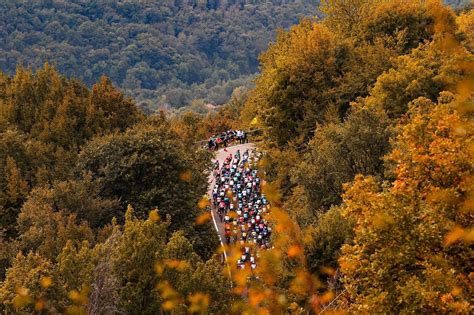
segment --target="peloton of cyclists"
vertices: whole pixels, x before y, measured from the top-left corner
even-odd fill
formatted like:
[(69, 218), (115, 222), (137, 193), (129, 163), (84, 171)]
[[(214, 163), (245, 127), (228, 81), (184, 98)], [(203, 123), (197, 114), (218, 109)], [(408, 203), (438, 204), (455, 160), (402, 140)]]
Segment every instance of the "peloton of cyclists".
[(239, 149), (234, 155), (230, 154), (219, 168), (218, 163), (214, 165), (214, 173), (216, 180), (215, 186), (212, 191), (212, 203), (224, 225), (224, 230), (225, 240), (227, 244), (233, 243), (241, 245), (242, 254), (237, 263), (238, 268), (244, 269), (247, 266), (254, 270), (257, 266), (257, 248), (270, 248), (271, 228), (265, 218), (269, 213), (270, 206), (265, 196), (261, 191), (261, 181), (257, 170), (253, 168), (258, 160), (260, 156), (255, 150), (251, 153), (247, 150), (242, 155)]

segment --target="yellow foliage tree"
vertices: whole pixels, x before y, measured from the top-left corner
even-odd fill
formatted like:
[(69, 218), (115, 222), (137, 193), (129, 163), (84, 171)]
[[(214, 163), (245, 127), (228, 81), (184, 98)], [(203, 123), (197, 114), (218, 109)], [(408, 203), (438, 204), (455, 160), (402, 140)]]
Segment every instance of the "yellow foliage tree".
[(346, 216), (356, 218), (355, 238), (352, 245), (345, 245), (340, 263), (343, 272), (346, 288), (354, 302), (351, 306), (353, 311), (400, 312), (470, 312), (470, 298), (473, 294), (469, 271), (470, 242), (472, 242), (472, 210), (465, 207), (472, 184), (472, 128), (460, 132), (459, 127), (465, 124), (467, 117), (454, 108), (452, 94), (444, 93), (440, 97), (439, 104), (434, 104), (429, 100), (420, 98), (410, 104), (409, 119), (400, 125), (393, 144), (394, 150), (387, 156), (396, 180), (391, 184), (379, 184), (372, 178), (357, 177), (354, 184), (347, 187), (343, 207)]

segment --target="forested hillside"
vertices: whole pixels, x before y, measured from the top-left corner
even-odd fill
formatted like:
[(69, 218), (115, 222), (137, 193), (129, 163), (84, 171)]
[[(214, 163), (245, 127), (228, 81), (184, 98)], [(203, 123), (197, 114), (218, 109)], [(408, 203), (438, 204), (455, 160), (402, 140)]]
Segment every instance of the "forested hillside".
[(445, 3), (454, 7), (455, 8), (461, 8), (471, 3), (469, 0), (444, 0)]
[[(179, 138), (163, 115), (146, 119), (131, 100), (113, 86), (108, 78), (103, 77), (89, 89), (81, 82), (66, 78), (47, 64), (35, 73), (19, 67), (14, 76), (0, 75), (0, 289), (1, 311), (14, 312), (25, 304), (28, 311), (46, 309), (50, 312), (74, 312), (75, 308), (83, 310), (82, 300), (94, 295), (97, 300), (86, 307), (103, 315), (103, 309), (126, 311), (139, 309), (146, 313), (154, 313), (160, 309), (160, 302), (153, 291), (148, 292), (149, 297), (143, 296), (144, 290), (158, 279), (154, 266), (158, 258), (172, 260), (189, 259), (188, 273), (178, 276), (192, 279), (182, 289), (203, 288), (201, 277), (216, 279), (208, 288), (218, 294), (229, 285), (220, 281), (220, 265), (212, 257), (217, 245), (217, 238), (210, 224), (195, 225), (195, 219), (202, 213), (197, 205), (207, 189), (207, 171), (210, 156), (206, 151), (198, 152)], [(140, 299), (122, 303), (133, 290), (137, 290)], [(167, 272), (163, 276), (175, 277), (170, 282), (183, 281)], [(130, 268), (141, 268), (133, 275), (129, 274)], [(28, 292), (23, 295), (18, 288), (27, 288)], [(32, 297), (38, 305), (31, 304)], [(102, 294), (108, 295), (105, 301)]]
[[(278, 36), (277, 42), (261, 56), (261, 73), (240, 114), (248, 123), (264, 130), (261, 146), (267, 155), (263, 166), (279, 194), (276, 198), (288, 217), (279, 214), (278, 222), (284, 222), (284, 231), (295, 231), (291, 239), (284, 239), (280, 245), (289, 251), (277, 254), (270, 260), (282, 262), (275, 268), (288, 277), (275, 283), (266, 281), (277, 292), (283, 288), (296, 295), (299, 305), (311, 304), (317, 312), (337, 296), (330, 307), (346, 310), (350, 313), (471, 313), (473, 305), (472, 266), (469, 258), (472, 252), (474, 219), (472, 210), (473, 138), (472, 120), (474, 15), (471, 8), (457, 14), (437, 1), (353, 1), (331, 0), (322, 9), (327, 16), (322, 22), (305, 21)], [(326, 279), (330, 294), (320, 296), (321, 280)]]
[[(321, 7), (324, 19), (305, 19), (278, 35), (260, 57), (259, 73), (251, 91), (237, 90), (225, 105), (202, 115), (188, 109), (169, 116), (162, 112), (147, 117), (106, 75), (87, 82), (71, 78), (47, 63), (34, 71), (20, 66), (10, 73), (0, 73), (0, 313), (137, 314), (230, 314), (378, 313), (383, 314), (473, 314), (474, 299), (472, 245), (474, 241), (473, 184), (474, 13), (471, 6), (457, 12), (438, 1), (385, 0), (327, 0)], [(232, 128), (258, 131), (252, 139), (263, 157), (257, 163), (243, 159), (235, 178), (240, 182), (231, 188), (231, 164), (218, 166), (224, 177), (221, 204), (230, 208), (221, 228), (232, 222), (238, 237), (222, 248), (212, 224), (208, 189), (213, 153), (196, 145), (197, 141)], [(264, 209), (262, 228), (271, 227), (268, 245), (263, 246), (249, 236), (261, 226), (244, 215), (256, 216), (254, 209)], [(27, 2), (32, 8), (72, 7), (80, 11), (82, 2)], [(131, 8), (152, 3), (144, 2), (96, 2), (97, 7)], [(173, 4), (195, 5), (193, 12), (219, 12), (209, 7), (213, 2), (177, 2)], [(245, 256), (249, 247), (256, 252), (256, 269)], [(239, 3), (220, 1), (218, 5), (239, 11)], [(37, 13), (29, 22), (45, 20)], [(273, 6), (298, 6), (296, 1)], [(114, 24), (113, 15), (103, 27)], [(252, 186), (257, 175), (262, 184)]]
[[(473, 66), (474, 15), (471, 7), (456, 13), (434, 1), (355, 1), (331, 0), (321, 9), (328, 17), (318, 22), (306, 20), (277, 37), (277, 41), (261, 57), (261, 73), (256, 80), (256, 87), (249, 94), (235, 98), (216, 113), (199, 120), (192, 112), (182, 115), (178, 122), (183, 132), (200, 126), (239, 125), (264, 130), (258, 147), (267, 154), (260, 166), (265, 170), (267, 185), (264, 189), (273, 205), (271, 217), (277, 231), (272, 237), (275, 248), (263, 254), (258, 263), (266, 267), (258, 270), (259, 282), (252, 283), (251, 290), (255, 304), (242, 306), (252, 313), (264, 308), (273, 314), (286, 310), (336, 310), (351, 313), (472, 313), (473, 300), (471, 256), (474, 222), (472, 208), (473, 198), (472, 103), (474, 87)], [(239, 290), (247, 290), (246, 283), (240, 282), (239, 272), (235, 270)]]
[(184, 0), (180, 1), (129, 1), (85, 1), (81, 0), (67, 1), (44, 0), (40, 1), (1, 1), (0, 6), (0, 70), (13, 75), (16, 65), (39, 67), (47, 60), (55, 65), (63, 75), (82, 79), (89, 87), (102, 75), (107, 75), (113, 82), (135, 98), (140, 105), (149, 104), (154, 110), (159, 105), (183, 106), (188, 104), (194, 99), (201, 99), (218, 104), (223, 104), (228, 100), (235, 87), (249, 86), (252, 76), (258, 69), (258, 56), (273, 38), (278, 27), (286, 29), (297, 22), (304, 16), (315, 16), (318, 0), (253, 1), (241, 0), (211, 1)]

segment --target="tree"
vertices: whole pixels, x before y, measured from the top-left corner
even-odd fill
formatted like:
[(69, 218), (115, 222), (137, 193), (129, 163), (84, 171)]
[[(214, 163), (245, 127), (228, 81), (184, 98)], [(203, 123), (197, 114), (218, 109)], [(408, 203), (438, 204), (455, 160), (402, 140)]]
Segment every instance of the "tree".
[(474, 40), (473, 36), (474, 18), (474, 12), (473, 10), (469, 10), (466, 12), (464, 12), (457, 16), (457, 24), (459, 28), (459, 33), (458, 33), (463, 39), (463, 46), (467, 47), (471, 53), (474, 51)]
[(469, 312), (471, 288), (468, 278), (469, 268), (469, 240), (461, 241), (464, 233), (472, 221), (465, 205), (472, 169), (468, 144), (472, 138), (472, 131), (466, 129), (462, 132), (455, 131), (467, 118), (454, 109), (452, 102), (453, 97), (445, 93), (440, 98), (440, 104), (434, 104), (429, 100), (421, 98), (410, 104), (409, 120), (400, 124), (394, 141), (393, 150), (388, 156), (395, 179), (393, 183), (380, 184), (371, 177), (358, 176), (352, 185), (346, 187), (343, 207), (345, 216), (356, 218), (356, 223), (354, 243), (343, 247), (343, 255), (340, 260), (346, 288), (354, 302), (351, 307), (355, 311), (374, 310), (381, 312)]
[(160, 311), (160, 304), (155, 287), (158, 282), (158, 277), (155, 271), (155, 265), (158, 259), (162, 255), (165, 244), (168, 223), (164, 222), (156, 222), (150, 218), (145, 221), (133, 218), (132, 208), (129, 207), (122, 233), (113, 251), (111, 259), (114, 273), (119, 281), (120, 308), (129, 313), (133, 313), (139, 310), (143, 314), (154, 314)]
[(142, 117), (136, 106), (131, 99), (124, 96), (124, 94), (115, 88), (109, 78), (102, 76), (99, 81), (92, 88), (91, 95), (89, 101), (89, 119), (94, 129), (95, 133), (103, 133), (109, 131), (123, 131), (138, 122)]
[(91, 249), (88, 241), (84, 241), (76, 246), (73, 241), (68, 240), (57, 258), (58, 277), (62, 288), (68, 292), (70, 292), (74, 290), (79, 291), (85, 287), (89, 287), (92, 279), (92, 274), (96, 260)]
[(8, 156), (6, 160), (5, 171), (5, 193), (3, 194), (0, 206), (0, 218), (1, 216), (0, 226), (6, 229), (8, 235), (12, 235), (14, 231), (14, 223), (18, 214), (18, 209), (25, 200), (29, 190), (28, 183), (23, 178), (20, 171), (17, 167), (15, 161), (12, 157)]
[(30, 69), (19, 67), (11, 80), (5, 81), (4, 86), (5, 92), (2, 101), (2, 108), (0, 115), (10, 128), (17, 128), (36, 139), (44, 142), (53, 144), (67, 150), (75, 150), (95, 134), (102, 134), (115, 131), (122, 131), (139, 121), (142, 117), (140, 112), (130, 98), (126, 97), (112, 85), (110, 79), (103, 77), (93, 86), (91, 91), (82, 83), (76, 80), (63, 78), (55, 69), (46, 63), (43, 67), (34, 72)]
[[(421, 1), (390, 0), (392, 1), (372, 2), (370, 9), (366, 6), (363, 18), (361, 19), (360, 32), (357, 36), (365, 41), (372, 43), (378, 40), (383, 41), (385, 45), (394, 49), (400, 54), (406, 54), (423, 43), (432, 40), (434, 33), (434, 20), (430, 10), (430, 6)], [(438, 7), (442, 7), (442, 4), (437, 4)]]
[(207, 135), (204, 132), (206, 126), (204, 125), (203, 116), (197, 113), (191, 111), (187, 111), (176, 116), (171, 119), (170, 123), (173, 129), (180, 138), (187, 142), (187, 146), (194, 146), (196, 142), (200, 141), (206, 138)]
[[(192, 277), (188, 280), (195, 296), (197, 294), (207, 294), (209, 297), (209, 312), (216, 312), (229, 311), (229, 308), (232, 304), (233, 299), (231, 293), (231, 287), (229, 279), (224, 273), (225, 272), (222, 265), (219, 261), (217, 257), (215, 257), (205, 262), (198, 263), (194, 270)], [(204, 309), (203, 312), (208, 311)], [(192, 307), (192, 300), (191, 305)]]
[(2, 114), (5, 115), (7, 121), (18, 126), (19, 129), (25, 132), (29, 132), (34, 122), (35, 104), (33, 103), (34, 95), (34, 87), (31, 72), (21, 67), (17, 67), (16, 74), (9, 83), (10, 84), (6, 91), (7, 99), (2, 102), (3, 107)]
[(94, 233), (87, 223), (82, 221), (78, 220), (76, 215), (60, 209), (55, 209), (55, 204), (51, 202), (52, 196), (52, 191), (45, 188), (34, 189), (22, 208), (18, 216), (18, 223), (19, 243), (20, 249), (26, 252), (31, 250), (41, 254), (45, 258), (54, 261), (69, 241), (76, 245), (81, 244), (85, 239), (93, 244), (94, 238)]
[(180, 107), (187, 105), (194, 99), (205, 99), (206, 103), (225, 104), (230, 98), (234, 88), (251, 85), (253, 74), (258, 71), (258, 56), (272, 39), (276, 30), (280, 28), (286, 29), (299, 22), (300, 18), (317, 14), (318, 0), (303, 1), (287, 0), (274, 2), (248, 1), (190, 1), (114, 3), (105, 2), (95, 3), (74, 3), (59, 4), (51, 1), (36, 3), (3, 3), (0, 12), (0, 28), (4, 30), (0, 36), (0, 68), (9, 74), (14, 73), (16, 64), (28, 65), (34, 68), (41, 67), (44, 62), (50, 60), (66, 77), (80, 77), (89, 88), (105, 74), (118, 86), (134, 97), (143, 107), (152, 112), (165, 105)]
[(322, 122), (325, 109), (336, 100), (332, 98), (330, 90), (335, 84), (334, 80), (338, 77), (339, 64), (344, 63), (343, 58), (339, 59), (336, 53), (337, 46), (334, 36), (323, 26), (306, 19), (299, 25), (294, 27), (287, 33), (280, 32), (276, 44), (270, 46), (269, 50), (261, 55), (262, 67), (262, 74), (256, 79), (256, 88), (249, 97), (250, 106), (261, 108), (260, 113), (261, 119), (264, 125), (269, 128), (267, 132), (270, 140), (273, 144), (281, 148), (286, 146), (291, 141), (300, 144), (307, 140), (312, 133), (314, 127), (317, 122)]
[(52, 189), (52, 198), (47, 201), (51, 203), (53, 207), (60, 209), (69, 214), (75, 214), (79, 220), (85, 220), (93, 228), (101, 227), (109, 223), (112, 219), (120, 214), (120, 203), (118, 199), (108, 199), (100, 197), (100, 193), (103, 188), (97, 181), (93, 181), (89, 174), (85, 174), (82, 180), (71, 180), (55, 183)]
[[(73, 82), (67, 90), (63, 99), (56, 110), (54, 117), (48, 122), (49, 126), (47, 132), (43, 131), (42, 135), (48, 140), (55, 143), (64, 148), (69, 149), (76, 149), (87, 139), (91, 136), (92, 132), (87, 123), (88, 116), (86, 103), (87, 99), (77, 93), (82, 88)], [(82, 91), (80, 92), (87, 93), (87, 91)]]
[(61, 306), (58, 302), (65, 297), (65, 292), (57, 283), (55, 267), (51, 262), (39, 255), (31, 252), (24, 256), (20, 251), (16, 257), (11, 268), (8, 271), (5, 280), (0, 288), (0, 300), (5, 311), (13, 313), (16, 312), (26, 312), (30, 313), (47, 309), (52, 312), (57, 312), (61, 310)]
[(354, 223), (352, 218), (343, 218), (341, 211), (338, 207), (332, 207), (327, 212), (318, 214), (315, 224), (309, 228), (310, 241), (305, 247), (305, 253), (308, 263), (308, 267), (311, 272), (318, 275), (319, 279), (324, 279), (328, 278), (328, 273), (326, 270), (330, 269), (335, 270), (339, 268), (338, 261), (341, 254), (341, 247), (345, 244), (350, 244), (353, 237), (353, 233)]
[[(186, 303), (185, 310), (189, 312), (192, 308), (193, 300), (189, 297), (200, 296), (204, 298), (209, 310), (220, 311), (226, 310), (228, 306), (227, 302), (231, 302), (230, 291), (230, 284), (229, 279), (224, 275), (224, 271), (216, 256), (206, 261), (202, 261), (200, 257), (195, 253), (192, 245), (186, 238), (182, 232), (175, 232), (172, 236), (167, 244), (163, 254), (164, 270), (160, 279), (161, 283), (167, 283), (173, 287), (179, 294), (182, 298), (187, 297), (190, 303)], [(178, 310), (183, 306), (176, 304), (173, 309)], [(201, 312), (209, 311), (206, 306)]]
[[(77, 167), (78, 172), (90, 172), (93, 181), (99, 183), (102, 188), (99, 196), (104, 199), (121, 199), (121, 212), (114, 214), (119, 218), (123, 218), (124, 210), (128, 204), (133, 205), (137, 217), (144, 218), (151, 209), (158, 209), (160, 216), (164, 217), (171, 216), (171, 230), (185, 229), (187, 235), (198, 240), (192, 240), (201, 256), (207, 257), (213, 252), (218, 243), (209, 223), (199, 227), (194, 227), (194, 222), (199, 213), (197, 206), (198, 202), (207, 191), (207, 171), (209, 163), (209, 153), (202, 150), (196, 152), (193, 147), (187, 148), (171, 129), (166, 121), (162, 121), (139, 126), (122, 134), (117, 134), (95, 139), (86, 145), (80, 155)], [(205, 231), (202, 236), (198, 236), (197, 230)], [(214, 235), (210, 242), (207, 233)]]
[(3, 281), (5, 278), (7, 268), (10, 266), (14, 258), (18, 251), (17, 246), (18, 244), (10, 238), (6, 236), (5, 230), (0, 230), (0, 281)]
[[(399, 54), (405, 54), (427, 41), (432, 40), (434, 33), (434, 21), (432, 7), (442, 8), (442, 4), (433, 2), (428, 5), (422, 1), (408, 1), (400, 0), (380, 1), (372, 0), (366, 1), (324, 0), (321, 9), (326, 15), (326, 19), (322, 22), (332, 30), (344, 37), (359, 44), (364, 43), (374, 44), (377, 42), (382, 42), (384, 46), (394, 49)], [(448, 9), (443, 7), (444, 11)]]
[(295, 175), (293, 182), (304, 188), (310, 208), (313, 212), (323, 209), (327, 209), (332, 205), (339, 203), (343, 184), (351, 181), (358, 174), (382, 176), (384, 171), (382, 157), (388, 152), (389, 146), (388, 142), (390, 134), (388, 130), (389, 120), (382, 109), (367, 109), (357, 110), (352, 111), (343, 123), (331, 123), (320, 126), (316, 129), (315, 136), (308, 145), (308, 151), (304, 156), (302, 163), (295, 168)]
[(27, 137), (19, 131), (6, 130), (5, 132), (0, 133), (0, 210), (1, 214), (0, 218), (0, 228), (4, 230), (7, 237), (15, 236), (16, 230), (14, 225), (21, 206), (29, 192), (31, 183), (33, 178), (31, 170), (32, 161), (27, 146)]
[(323, 0), (321, 3), (321, 10), (327, 17), (324, 21), (330, 28), (344, 36), (356, 36), (366, 15), (366, 11), (370, 10), (371, 6), (376, 2), (372, 1), (357, 0), (353, 1), (333, 0)]
[[(172, 215), (176, 222), (181, 222), (191, 214), (189, 210), (195, 206), (205, 190), (206, 184), (203, 164), (194, 153), (184, 147), (178, 139), (176, 134), (168, 130), (165, 124), (156, 127), (148, 125), (137, 127), (122, 134), (118, 134), (97, 138), (86, 145), (80, 155), (78, 163), (78, 171), (90, 172), (92, 180), (96, 180), (103, 186), (102, 197), (121, 198), (122, 207), (126, 207), (127, 203), (133, 204), (137, 215), (145, 217), (150, 209), (158, 208), (161, 216)], [(191, 178), (182, 179), (184, 173), (190, 174)]]
[(407, 104), (412, 101), (421, 96), (428, 98), (435, 101), (440, 92), (444, 90), (449, 90), (460, 79), (463, 72), (457, 65), (462, 58), (472, 58), (468, 56), (461, 56), (440, 50), (433, 44), (415, 49), (410, 55), (399, 57), (393, 68), (379, 77), (372, 90), (370, 96), (361, 101), (362, 106), (381, 106), (386, 111), (390, 118), (398, 118), (407, 111)]

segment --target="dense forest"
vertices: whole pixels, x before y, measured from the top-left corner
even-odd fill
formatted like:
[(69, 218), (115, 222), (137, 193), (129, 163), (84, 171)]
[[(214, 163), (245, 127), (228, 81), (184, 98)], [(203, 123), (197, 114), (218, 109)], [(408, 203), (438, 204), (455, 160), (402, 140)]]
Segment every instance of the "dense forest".
[(466, 0), (444, 0), (445, 4), (450, 5), (454, 8), (460, 8), (464, 7), (470, 3), (470, 1)]
[[(236, 97), (217, 112), (202, 118), (188, 111), (177, 120), (184, 135), (203, 126), (209, 130), (216, 126), (242, 126), (264, 130), (258, 144), (267, 157), (260, 163), (269, 184), (266, 190), (274, 206), (271, 218), (280, 232), (272, 237), (276, 247), (261, 258), (266, 269), (258, 271), (261, 282), (251, 284), (256, 303), (246, 307), (254, 313), (264, 308), (272, 313), (293, 311), (297, 313), (312, 309), (317, 313), (326, 308), (358, 313), (472, 313), (473, 300), (471, 255), (473, 238), (472, 188), (473, 160), (472, 100), (474, 88), (473, 65), (474, 15), (471, 7), (455, 12), (435, 1), (347, 1), (331, 0), (322, 9), (327, 17), (319, 22), (307, 20), (278, 35), (277, 39), (261, 57), (261, 73), (252, 92)], [(246, 284), (238, 282), (241, 290), (246, 290)]]
[[(188, 109), (168, 115), (164, 112), (146, 116), (136, 102), (104, 75), (85, 83), (47, 63), (35, 70), (19, 66), (0, 75), (0, 313), (136, 314), (235, 313), (303, 314), (330, 311), (353, 313), (473, 313), (472, 251), (474, 216), (473, 166), (474, 16), (471, 6), (455, 11), (437, 1), (375, 0), (327, 0), (320, 8), (325, 17), (319, 20), (304, 19), (287, 31), (282, 31), (260, 56), (259, 72), (252, 90), (237, 89), (228, 103), (204, 115)], [(272, 249), (259, 252), (259, 268), (252, 272), (229, 263), (231, 278), (220, 260), (220, 243), (206, 212), (208, 183), (212, 154), (196, 145), (196, 141), (230, 128), (257, 129), (261, 132), (252, 139), (265, 157), (257, 164), (264, 179), (263, 192), (271, 203)], [(72, 6), (69, 2), (44, 1), (37, 8)], [(97, 2), (119, 7), (151, 3), (145, 2)], [(206, 1), (199, 4), (236, 6), (240, 3)], [(296, 1), (278, 3), (296, 5)]]
[(53, 63), (65, 76), (79, 78), (89, 86), (105, 74), (118, 86), (134, 97), (138, 104), (152, 111), (163, 105), (178, 106), (188, 105), (193, 99), (200, 99), (217, 104), (224, 104), (237, 86), (249, 86), (254, 75), (258, 69), (258, 56), (273, 38), (278, 27), (286, 29), (295, 24), (304, 16), (316, 16), (317, 0), (297, 1), (293, 0), (253, 1), (244, 0), (206, 1), (191, 0), (157, 1), (122, 0), (118, 1), (66, 1), (44, 0), (40, 1), (1, 1), (0, 6), (0, 70), (13, 75), (17, 64), (39, 68), (45, 62)]
[[(266, 169), (269, 178), (280, 189), (282, 206), (303, 236), (299, 241), (286, 241), (301, 248), (304, 256), (298, 265), (282, 264), (287, 273), (290, 291), (294, 275), (303, 268), (311, 275), (318, 274), (320, 279), (329, 278), (336, 291), (344, 295), (337, 302), (353, 313), (472, 313), (472, 267), (470, 260), (473, 228), (472, 197), (472, 144), (473, 54), (474, 16), (471, 8), (455, 13), (435, 1), (331, 1), (322, 9), (328, 17), (319, 23), (306, 20), (280, 36), (261, 57), (261, 72), (242, 112), (251, 112), (265, 132), (261, 146), (267, 153)], [(308, 281), (300, 301), (311, 302), (311, 289), (315, 282)]]
[[(210, 224), (195, 225), (195, 220), (201, 213), (198, 202), (206, 191), (209, 154), (205, 151), (198, 152), (181, 141), (163, 115), (146, 119), (132, 101), (115, 88), (107, 78), (103, 77), (89, 89), (81, 82), (66, 78), (47, 64), (35, 73), (20, 67), (12, 78), (2, 74), (0, 84), (0, 172), (0, 243), (1, 279), (0, 296), (2, 312), (13, 312), (20, 305), (29, 304), (25, 310), (44, 309), (54, 313), (82, 309), (81, 299), (96, 296), (97, 301), (87, 306), (90, 313), (102, 314), (105, 309), (111, 312), (141, 310), (145, 313), (154, 313), (160, 309), (160, 303), (150, 285), (158, 278), (154, 266), (158, 257), (173, 260), (186, 258), (189, 262), (186, 274), (165, 274), (171, 277), (170, 282), (189, 280), (182, 289), (186, 291), (204, 290), (203, 278), (216, 280), (209, 284), (209, 290), (217, 294), (228, 287), (228, 281), (219, 280), (221, 265), (212, 257), (217, 245), (217, 237)], [(35, 299), (33, 303), (17, 289), (25, 286)], [(129, 299), (130, 289), (136, 290), (137, 299)], [(131, 268), (140, 268), (131, 274)], [(44, 289), (43, 293), (34, 291)]]

